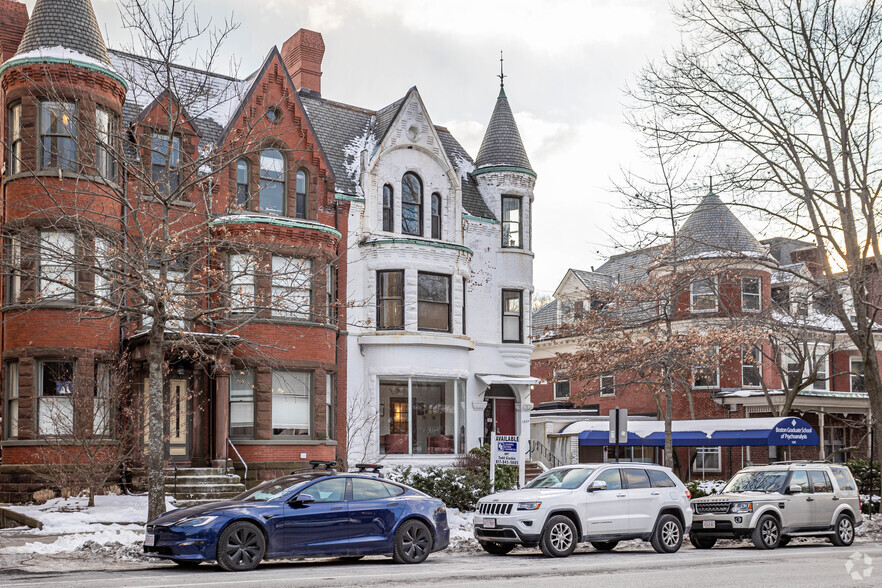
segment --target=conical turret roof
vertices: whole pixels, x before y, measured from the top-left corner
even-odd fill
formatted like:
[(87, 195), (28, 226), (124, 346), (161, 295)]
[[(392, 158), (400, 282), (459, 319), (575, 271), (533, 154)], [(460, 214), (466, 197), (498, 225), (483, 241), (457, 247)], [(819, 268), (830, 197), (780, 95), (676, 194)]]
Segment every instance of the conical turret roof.
[(680, 260), (684, 259), (724, 257), (766, 257), (768, 252), (715, 193), (711, 192), (703, 198), (676, 234), (676, 252), (670, 250), (666, 257)]
[(37, 0), (30, 19), (19, 46), (16, 56), (37, 52), (47, 52), (51, 49), (62, 48), (88, 57), (110, 67), (110, 59), (90, 0)]
[(476, 159), (476, 171), (490, 167), (510, 167), (524, 170), (533, 171), (503, 87), (501, 87), (497, 101)]

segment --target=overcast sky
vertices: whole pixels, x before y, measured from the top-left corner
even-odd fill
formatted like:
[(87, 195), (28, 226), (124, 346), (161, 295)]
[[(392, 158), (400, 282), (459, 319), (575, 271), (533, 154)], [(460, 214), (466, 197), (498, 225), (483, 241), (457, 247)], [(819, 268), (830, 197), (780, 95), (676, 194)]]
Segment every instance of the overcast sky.
[[(657, 59), (679, 39), (665, 0), (249, 0), (192, 0), (202, 18), (220, 20), (231, 15), (241, 26), (225, 44), (221, 73), (233, 59), (239, 63), (238, 75), (246, 75), (258, 67), (273, 45), (280, 45), (301, 27), (321, 32), (326, 46), (321, 91), (326, 98), (375, 109), (390, 104), (416, 84), (434, 123), (448, 127), (474, 158), (498, 94), (499, 50), (505, 50), (506, 91), (533, 167), (538, 172), (534, 208), (534, 279), (537, 295), (552, 293), (569, 267), (589, 269), (610, 254), (609, 232), (617, 212), (617, 197), (609, 191), (620, 167), (639, 165), (634, 136), (623, 123), (623, 89), (648, 59)], [(130, 36), (120, 29), (117, 0), (93, 0), (98, 20), (113, 47), (124, 48)], [(36, 0), (25, 1), (31, 11)]]

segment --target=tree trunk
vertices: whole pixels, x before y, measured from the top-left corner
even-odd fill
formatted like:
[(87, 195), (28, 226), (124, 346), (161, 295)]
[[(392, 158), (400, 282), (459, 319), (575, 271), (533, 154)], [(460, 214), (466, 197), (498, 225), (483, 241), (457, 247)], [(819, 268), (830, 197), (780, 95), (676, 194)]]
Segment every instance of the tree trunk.
[(665, 464), (669, 467), (673, 467), (674, 462), (673, 457), (674, 453), (672, 439), (672, 415), (673, 409), (672, 384), (667, 378), (664, 386), (665, 400), (665, 409), (664, 413), (665, 431)]
[(148, 355), (149, 361), (148, 371), (149, 379), (147, 404), (148, 414), (147, 475), (148, 499), (148, 521), (152, 520), (165, 512), (164, 439), (163, 367), (164, 363), (163, 331), (158, 324), (162, 321), (155, 320), (150, 333), (149, 351)]

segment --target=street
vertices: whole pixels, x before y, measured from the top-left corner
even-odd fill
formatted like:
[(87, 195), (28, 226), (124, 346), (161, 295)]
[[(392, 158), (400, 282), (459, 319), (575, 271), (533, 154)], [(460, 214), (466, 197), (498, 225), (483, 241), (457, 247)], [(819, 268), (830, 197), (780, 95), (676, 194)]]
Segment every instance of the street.
[(624, 547), (611, 553), (602, 553), (584, 545), (570, 558), (553, 560), (542, 556), (535, 550), (517, 551), (502, 557), (471, 553), (436, 553), (423, 564), (414, 566), (395, 565), (389, 558), (368, 558), (357, 563), (345, 563), (338, 560), (323, 560), (265, 563), (253, 572), (235, 574), (221, 572), (217, 566), (205, 565), (189, 570), (163, 563), (147, 564), (134, 569), (37, 573), (16, 570), (2, 573), (3, 586), (10, 587), (39, 585), (43, 588), (85, 586), (96, 588), (230, 586), (405, 586), (423, 585), (450, 586), (534, 586), (555, 582), (579, 585), (629, 587), (666, 586), (736, 587), (751, 586), (843, 586), (878, 585), (871, 566), (877, 561), (882, 562), (882, 546), (878, 543), (857, 543), (849, 548), (836, 548), (826, 543), (814, 541), (806, 544), (762, 552), (746, 545), (702, 551), (685, 546), (675, 555), (661, 555), (645, 549)]

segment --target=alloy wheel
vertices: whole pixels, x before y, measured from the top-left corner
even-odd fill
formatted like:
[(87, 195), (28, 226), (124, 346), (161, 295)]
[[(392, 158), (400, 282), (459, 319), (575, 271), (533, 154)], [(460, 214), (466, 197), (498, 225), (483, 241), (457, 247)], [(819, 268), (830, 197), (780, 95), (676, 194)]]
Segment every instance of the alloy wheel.
[(421, 525), (413, 525), (404, 531), (402, 539), (402, 546), (403, 550), (408, 557), (415, 560), (420, 558), (426, 553), (430, 543), (430, 537), (427, 529)]
[(262, 550), (258, 536), (258, 531), (251, 528), (246, 527), (238, 529), (230, 535), (227, 541), (226, 549), (226, 553), (231, 563), (237, 567), (246, 567), (251, 565), (258, 557)]
[(562, 522), (554, 525), (550, 532), (550, 541), (552, 546), (559, 551), (566, 551), (572, 543), (573, 539), (573, 535), (570, 526)]
[(672, 548), (678, 545), (680, 541), (680, 528), (674, 521), (666, 521), (661, 530), (661, 534), (662, 542), (668, 547)]
[(845, 544), (849, 544), (853, 538), (854, 529), (850, 519), (847, 517), (841, 517), (838, 527), (838, 532), (840, 540)]
[(762, 540), (767, 546), (771, 546), (775, 545), (778, 539), (779, 532), (777, 523), (772, 518), (765, 520), (761, 528)]

